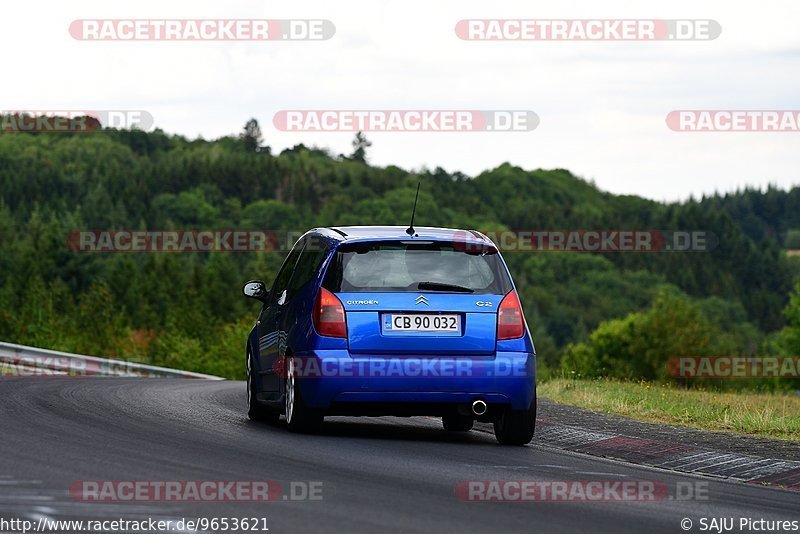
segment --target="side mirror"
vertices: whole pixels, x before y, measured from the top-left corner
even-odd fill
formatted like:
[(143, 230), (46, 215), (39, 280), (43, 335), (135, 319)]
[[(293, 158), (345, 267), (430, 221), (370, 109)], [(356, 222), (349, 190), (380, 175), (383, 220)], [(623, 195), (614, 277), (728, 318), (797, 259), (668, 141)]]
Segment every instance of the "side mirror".
[(266, 302), (268, 294), (269, 293), (265, 285), (262, 281), (258, 280), (254, 280), (246, 283), (243, 287), (243, 294), (247, 297), (255, 299), (264, 302)]

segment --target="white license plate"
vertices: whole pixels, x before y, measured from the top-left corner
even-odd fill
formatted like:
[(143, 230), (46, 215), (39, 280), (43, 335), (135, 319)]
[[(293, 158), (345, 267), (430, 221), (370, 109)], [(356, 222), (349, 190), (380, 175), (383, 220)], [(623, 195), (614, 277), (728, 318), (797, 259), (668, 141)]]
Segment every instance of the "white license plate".
[(384, 327), (384, 331), (431, 332), (460, 332), (460, 315), (456, 314), (443, 314), (439, 315), (427, 314), (385, 314), (383, 318)]

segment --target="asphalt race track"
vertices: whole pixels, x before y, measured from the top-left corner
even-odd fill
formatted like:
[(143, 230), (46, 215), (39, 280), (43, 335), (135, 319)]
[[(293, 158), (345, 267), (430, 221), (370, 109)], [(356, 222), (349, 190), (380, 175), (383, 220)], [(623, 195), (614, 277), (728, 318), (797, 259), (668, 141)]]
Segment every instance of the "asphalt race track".
[[(284, 427), (253, 423), (245, 417), (245, 388), (242, 382), (159, 379), (77, 378), (20, 378), (0, 380), (0, 518), (134, 518), (179, 519), (183, 517), (262, 517), (271, 532), (599, 532), (630, 533), (682, 532), (681, 519), (692, 519), (694, 532), (700, 532), (699, 518), (735, 518), (748, 517), (753, 519), (800, 520), (800, 492), (667, 472), (559, 451), (534, 444), (526, 447), (500, 447), (492, 435), (478, 431), (457, 435), (446, 435), (438, 420), (426, 418), (328, 418), (321, 436), (292, 435)], [(286, 496), (291, 482), (321, 482), (321, 500), (278, 499), (272, 502), (85, 502), (68, 495), (69, 486), (80, 480), (144, 480), (167, 481), (206, 480), (277, 480)], [(464, 502), (454, 489), (461, 480), (655, 480), (671, 489), (707, 484), (706, 498), (683, 500), (669, 498), (648, 502)]]

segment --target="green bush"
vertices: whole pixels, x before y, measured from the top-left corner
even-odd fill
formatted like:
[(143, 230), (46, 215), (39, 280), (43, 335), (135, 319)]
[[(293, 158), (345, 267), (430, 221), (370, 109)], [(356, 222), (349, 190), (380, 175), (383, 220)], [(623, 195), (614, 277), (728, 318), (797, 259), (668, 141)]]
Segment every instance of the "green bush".
[(609, 377), (625, 379), (663, 379), (667, 377), (667, 363), (670, 357), (710, 355), (712, 340), (717, 333), (701, 313), (699, 307), (685, 296), (669, 288), (663, 288), (658, 294), (652, 306), (647, 311), (630, 314), (626, 318), (603, 322), (591, 335), (586, 342), (567, 346), (561, 369), (567, 374), (579, 377)]

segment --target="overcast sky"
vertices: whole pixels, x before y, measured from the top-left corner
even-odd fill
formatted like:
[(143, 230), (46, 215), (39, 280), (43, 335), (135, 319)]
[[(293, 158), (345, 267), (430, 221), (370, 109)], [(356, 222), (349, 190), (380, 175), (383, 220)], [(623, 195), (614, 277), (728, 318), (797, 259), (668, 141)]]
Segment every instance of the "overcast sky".
[[(393, 164), (408, 169), (441, 167), (474, 175), (507, 161), (525, 168), (566, 168), (609, 191), (670, 200), (750, 186), (800, 185), (800, 133), (690, 133), (670, 131), (664, 120), (669, 111), (679, 109), (800, 109), (800, 34), (797, 29), (800, 5), (796, 0), (751, 2), (717, 1), (512, 1), (495, 2), (452, 0), (354, 1), (273, 1), (29, 0), (3, 2), (1, 109), (145, 109), (153, 115), (157, 126), (171, 133), (210, 138), (237, 133), (250, 116), (260, 121), (266, 141), (276, 152), (300, 142), (349, 154), (352, 133), (285, 133), (272, 126), (274, 112), (284, 109), (518, 109), (535, 110), (542, 122), (533, 132), (495, 133), (371, 133), (370, 163), (382, 166)], [(714, 41), (669, 42), (469, 42), (456, 38), (455, 23), (464, 18), (625, 18), (714, 19), (722, 25), (722, 35)], [(72, 20), (86, 18), (213, 18), (330, 19), (337, 30), (332, 40), (311, 42), (91, 42), (74, 40), (67, 31)]]

